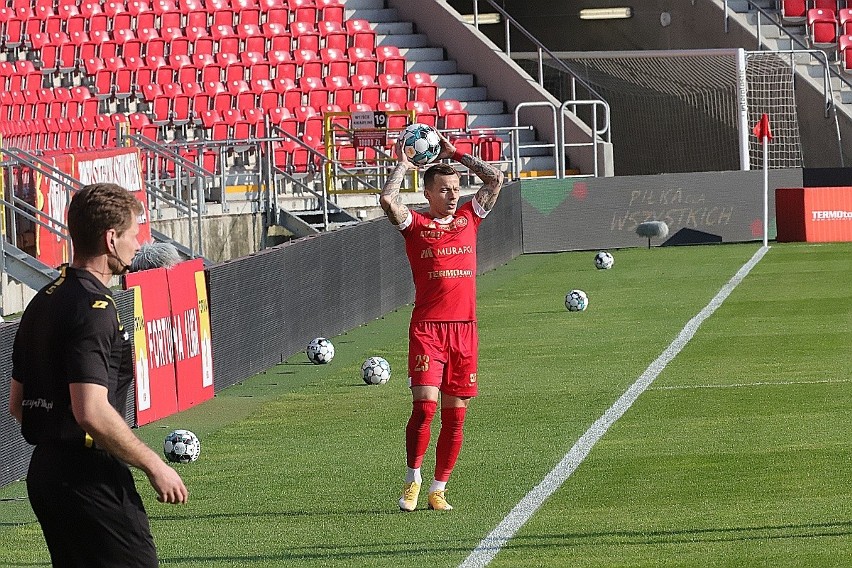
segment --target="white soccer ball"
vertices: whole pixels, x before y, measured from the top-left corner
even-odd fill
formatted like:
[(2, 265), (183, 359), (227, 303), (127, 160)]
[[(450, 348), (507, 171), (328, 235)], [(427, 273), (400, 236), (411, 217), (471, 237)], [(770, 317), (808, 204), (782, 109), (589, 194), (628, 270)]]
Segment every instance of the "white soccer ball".
[(413, 123), (405, 128), (401, 135), (403, 142), (403, 150), (409, 161), (420, 166), (429, 164), (435, 160), (441, 151), (441, 141), (438, 132), (435, 128), (425, 124), (417, 123)]
[(576, 289), (567, 293), (565, 299), (565, 306), (569, 311), (574, 312), (584, 311), (588, 306), (588, 297), (584, 291)]
[(165, 456), (168, 461), (178, 463), (189, 463), (197, 460), (201, 451), (201, 443), (194, 433), (188, 430), (179, 429), (171, 432), (166, 436), (163, 448)]
[(379, 385), (387, 383), (390, 378), (391, 374), (390, 364), (383, 357), (369, 357), (361, 366), (362, 378), (367, 385)]
[(323, 337), (317, 337), (310, 342), (306, 349), (306, 353), (309, 360), (314, 364), (325, 364), (331, 362), (335, 354), (335, 348), (331, 341)]
[(595, 265), (597, 269), (609, 269), (613, 266), (614, 262), (614, 258), (612, 254), (606, 251), (600, 251), (595, 255), (594, 260)]

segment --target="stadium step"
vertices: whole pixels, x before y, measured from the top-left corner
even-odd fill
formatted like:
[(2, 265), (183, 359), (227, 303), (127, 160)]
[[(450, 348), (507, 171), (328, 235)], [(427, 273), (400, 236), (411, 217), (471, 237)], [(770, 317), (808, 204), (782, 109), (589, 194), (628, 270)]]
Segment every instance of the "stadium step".
[(442, 59), (436, 60), (416, 60), (412, 61), (406, 54), (406, 59), (408, 72), (425, 72), (431, 75), (452, 74), (457, 72), (457, 63), (453, 60), (446, 60)]
[[(410, 47), (406, 48), (400, 47), (400, 53), (410, 62), (414, 64), (430, 62), (452, 63), (454, 68), (456, 65), (456, 61), (447, 61), (445, 58), (445, 52), (443, 48), (439, 47)], [(413, 69), (420, 72), (423, 69)]]
[(452, 87), (446, 88), (441, 83), (436, 81), (439, 87), (438, 92), (439, 99), (452, 99), (462, 101), (482, 101), (487, 99), (487, 88), (477, 86), (463, 87)]
[(377, 35), (395, 35), (414, 34), (415, 32), (413, 23), (402, 21), (394, 21), (390, 22), (378, 22), (373, 25), (373, 29)]
[(392, 8), (357, 8), (359, 9), (347, 10), (347, 17), (350, 19), (363, 19), (372, 23), (385, 22), (395, 22), (399, 20), (399, 15), (396, 9)]
[(430, 45), (428, 37), (424, 34), (412, 33), (414, 34), (400, 34), (377, 36), (377, 45), (394, 45), (400, 49), (407, 48), (429, 47)]

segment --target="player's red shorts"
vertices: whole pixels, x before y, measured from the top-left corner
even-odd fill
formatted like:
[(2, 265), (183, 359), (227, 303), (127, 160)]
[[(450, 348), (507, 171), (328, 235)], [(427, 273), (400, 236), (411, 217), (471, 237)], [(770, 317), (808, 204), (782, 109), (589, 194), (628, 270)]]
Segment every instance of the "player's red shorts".
[(478, 335), (476, 322), (419, 322), (410, 324), (409, 333), (409, 349), (408, 370), (410, 387), (419, 386), (438, 386), (442, 392), (449, 395), (461, 397), (475, 397), (478, 393), (477, 373), (478, 363)]

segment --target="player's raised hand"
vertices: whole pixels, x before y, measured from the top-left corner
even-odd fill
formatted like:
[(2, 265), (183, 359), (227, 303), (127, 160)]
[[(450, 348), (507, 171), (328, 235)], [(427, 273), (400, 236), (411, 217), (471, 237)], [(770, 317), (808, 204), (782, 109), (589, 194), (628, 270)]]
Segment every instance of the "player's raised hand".
[(450, 158), (454, 155), (456, 151), (456, 147), (452, 144), (446, 136), (438, 131), (439, 136), (441, 141), (441, 150), (435, 160), (436, 161), (443, 159)]
[(416, 165), (408, 159), (403, 147), (405, 142), (401, 136), (397, 141), (394, 146), (394, 152), (399, 164), (404, 165), (408, 170), (417, 169)]

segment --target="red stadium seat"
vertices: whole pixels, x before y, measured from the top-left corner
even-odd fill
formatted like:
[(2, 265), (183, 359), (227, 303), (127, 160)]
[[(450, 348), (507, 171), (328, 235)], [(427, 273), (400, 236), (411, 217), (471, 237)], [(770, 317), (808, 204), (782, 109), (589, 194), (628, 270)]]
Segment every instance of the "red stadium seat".
[(307, 103), (307, 105), (316, 109), (324, 105), (329, 104), (329, 91), (320, 77), (312, 76), (304, 76), (299, 79), (298, 84), (303, 94), (303, 98)]
[(349, 76), (349, 61), (344, 51), (339, 49), (331, 48), (323, 48), (320, 52), (320, 57), (324, 66), (323, 76)]
[(807, 0), (780, 0), (781, 16), (782, 22), (789, 23), (797, 23), (806, 20)]
[(437, 126), (437, 111), (425, 102), (416, 100), (406, 102), (406, 110), (415, 110), (415, 121), (435, 127)]
[(437, 85), (432, 81), (431, 77), (428, 73), (418, 72), (413, 72), (406, 75), (406, 81), (412, 92), (412, 98), (426, 103), (433, 109), (436, 105), (438, 90)]
[(807, 15), (808, 37), (811, 46), (816, 47), (828, 47), (837, 45), (838, 26), (838, 22), (833, 11), (828, 10), (818, 9), (809, 9)]
[(320, 35), (316, 28), (315, 23), (306, 21), (295, 21), (290, 25), (290, 30), (294, 43), (295, 50), (306, 50), (316, 52), (320, 50)]
[(332, 48), (344, 51), (349, 47), (348, 40), (348, 35), (341, 22), (321, 20), (318, 24), (318, 31), (322, 46), (326, 48)]
[(293, 51), (294, 60), (301, 71), (301, 76), (307, 76), (322, 77), (323, 67), (322, 61), (317, 52), (303, 49), (298, 49)]
[(377, 59), (381, 67), (381, 73), (405, 76), (406, 72), (406, 63), (405, 59), (400, 53), (398, 47), (390, 45), (384, 45), (376, 47), (376, 53)]
[(409, 99), (409, 89), (403, 77), (399, 75), (387, 74), (380, 74), (378, 80), (379, 84), (382, 90), (384, 101), (396, 104), (401, 110)]
[(838, 11), (838, 18), (840, 30), (839, 33), (841, 35), (852, 35), (852, 7), (847, 8), (843, 8)]
[(841, 68), (848, 73), (852, 73), (852, 35), (841, 35), (838, 42), (839, 59), (841, 63)]
[(375, 107), (381, 99), (381, 87), (376, 83), (374, 78), (368, 75), (356, 75), (351, 78), (352, 85), (358, 95), (358, 102), (364, 104), (368, 105), (371, 109)]
[(355, 102), (355, 90), (351, 85), (347, 76), (330, 76), (324, 77), (324, 84), (329, 90), (330, 97), (333, 102), (345, 110), (351, 104)]
[(438, 115), (442, 122), (440, 126), (443, 130), (466, 130), (468, 114), (465, 110), (463, 110), (459, 101), (451, 99), (443, 99), (437, 101), (436, 106)]
[(376, 34), (371, 27), (368, 21), (364, 19), (348, 19), (345, 23), (345, 28), (350, 39), (350, 46), (364, 48), (368, 49), (372, 52), (375, 48), (376, 42)]
[(316, 0), (316, 4), (319, 10), (318, 20), (323, 21), (330, 21), (343, 24), (345, 18), (344, 5), (341, 0)]
[(378, 62), (376, 57), (373, 52), (372, 48), (358, 47), (350, 47), (347, 51), (348, 57), (352, 65), (354, 75), (369, 75), (376, 78), (378, 74)]

